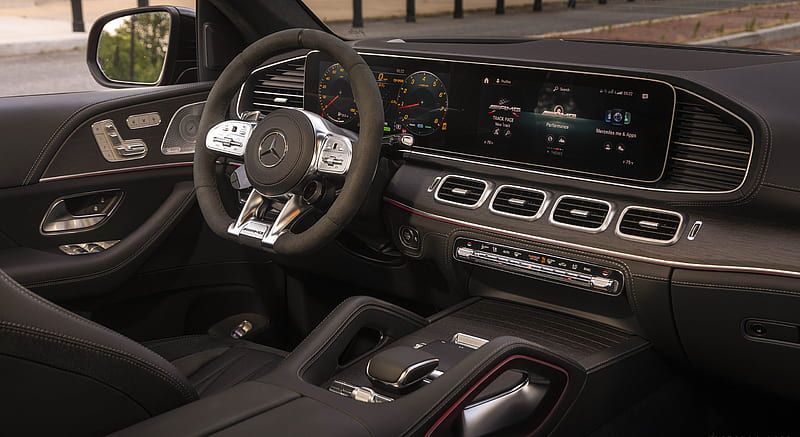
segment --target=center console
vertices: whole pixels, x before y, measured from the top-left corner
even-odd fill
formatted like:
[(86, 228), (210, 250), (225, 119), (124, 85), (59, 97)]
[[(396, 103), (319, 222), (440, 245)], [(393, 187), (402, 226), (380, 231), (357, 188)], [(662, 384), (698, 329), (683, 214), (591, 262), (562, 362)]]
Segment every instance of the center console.
[(119, 435), (204, 435), (215, 433), (238, 436), (274, 430), (282, 434), (363, 436), (402, 435), (581, 435), (591, 431), (652, 390), (670, 374), (647, 340), (613, 327), (553, 311), (498, 300), (472, 298), (427, 319), (393, 305), (372, 298), (358, 297), (344, 301), (271, 373), (121, 431)]

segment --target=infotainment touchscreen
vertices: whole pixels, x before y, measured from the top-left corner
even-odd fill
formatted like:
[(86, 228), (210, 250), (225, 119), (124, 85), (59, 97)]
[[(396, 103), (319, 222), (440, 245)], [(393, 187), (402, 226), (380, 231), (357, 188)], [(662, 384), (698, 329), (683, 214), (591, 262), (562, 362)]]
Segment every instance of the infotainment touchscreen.
[[(363, 54), (372, 69), (384, 102), (385, 134), (406, 133), (414, 136), (414, 149), (422, 152), (502, 165), (535, 169), (556, 169), (585, 174), (645, 182), (656, 182), (662, 176), (667, 158), (675, 100), (675, 89), (667, 83), (655, 80), (600, 74), (407, 57)], [(315, 52), (308, 56), (305, 72), (304, 107), (347, 129), (357, 130), (360, 116), (351, 93), (346, 73), (337, 63), (325, 55)]]
[(544, 74), (532, 74), (532, 78), (508, 75), (484, 76), (481, 80), (479, 96), (481, 110), (477, 116), (477, 147), (470, 153), (518, 163), (574, 170), (582, 172), (650, 182), (658, 180), (663, 173), (668, 146), (675, 98), (673, 88), (661, 82), (598, 75), (558, 72), (548, 72)]

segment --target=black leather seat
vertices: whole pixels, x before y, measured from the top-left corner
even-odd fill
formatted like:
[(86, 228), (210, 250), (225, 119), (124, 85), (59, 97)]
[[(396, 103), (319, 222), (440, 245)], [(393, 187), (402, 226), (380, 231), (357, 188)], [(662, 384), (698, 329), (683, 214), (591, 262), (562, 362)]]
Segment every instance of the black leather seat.
[(201, 335), (180, 337), (150, 342), (145, 346), (69, 311), (34, 294), (17, 283), (4, 272), (0, 271), (0, 386), (4, 387), (0, 419), (4, 432), (14, 435), (103, 435), (265, 374), (283, 359), (284, 352), (245, 341)]

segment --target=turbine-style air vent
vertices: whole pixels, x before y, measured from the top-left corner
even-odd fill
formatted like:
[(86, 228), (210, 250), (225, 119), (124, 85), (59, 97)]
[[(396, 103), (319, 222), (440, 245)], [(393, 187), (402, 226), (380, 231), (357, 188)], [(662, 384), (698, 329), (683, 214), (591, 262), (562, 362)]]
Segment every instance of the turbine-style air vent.
[(507, 185), (498, 187), (490, 204), (490, 211), (496, 214), (529, 220), (534, 220), (540, 218), (546, 208), (547, 193), (541, 190), (524, 187)]
[(742, 184), (746, 175), (751, 156), (753, 140), (751, 131), (746, 123), (725, 110), (709, 102), (684, 91), (678, 90), (673, 127), (671, 149), (667, 165), (667, 177), (664, 185), (660, 188), (679, 190), (706, 191), (727, 191), (734, 190)]
[(238, 112), (252, 111), (256, 110), (266, 114), (280, 108), (303, 108), (304, 74), (305, 57), (299, 57), (258, 69), (253, 72), (243, 88)]
[(658, 244), (670, 244), (676, 241), (683, 219), (682, 215), (676, 212), (655, 209), (635, 206), (628, 206), (622, 213), (616, 231), (619, 236), (626, 239)]
[(441, 182), (435, 194), (434, 198), (440, 202), (457, 206), (473, 209), (480, 207), (489, 195), (490, 189), (490, 184), (483, 180), (461, 176), (453, 175), (447, 175)]
[(611, 219), (612, 213), (610, 203), (605, 201), (575, 196), (563, 195), (557, 200), (550, 217), (551, 223), (560, 226), (587, 232), (601, 232), (606, 229)]

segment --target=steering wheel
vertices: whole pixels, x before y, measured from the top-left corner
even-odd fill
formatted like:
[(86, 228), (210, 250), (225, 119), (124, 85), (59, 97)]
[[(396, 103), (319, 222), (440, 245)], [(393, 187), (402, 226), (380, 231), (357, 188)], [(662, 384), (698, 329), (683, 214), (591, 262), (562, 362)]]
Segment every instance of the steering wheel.
[[(197, 147), (194, 157), (194, 181), (198, 202), (205, 220), (217, 235), (248, 245), (287, 255), (308, 254), (331, 242), (353, 218), (366, 198), (378, 165), (383, 129), (383, 104), (373, 73), (359, 54), (343, 41), (328, 33), (306, 29), (290, 29), (275, 33), (256, 41), (231, 61), (213, 85), (202, 112), (199, 128), (204, 147)], [(340, 128), (315, 114), (299, 109), (277, 109), (258, 122), (243, 120), (228, 120), (228, 110), (230, 102), (254, 69), (274, 56), (298, 49), (312, 49), (327, 53), (347, 71), (360, 118), (358, 135)], [(221, 157), (243, 159), (244, 171), (253, 188), (238, 218), (231, 217), (224, 208), (216, 180), (216, 162)], [(303, 231), (295, 233), (291, 227), (319, 201), (324, 181), (344, 177), (344, 185), (326, 213), (312, 225)]]

